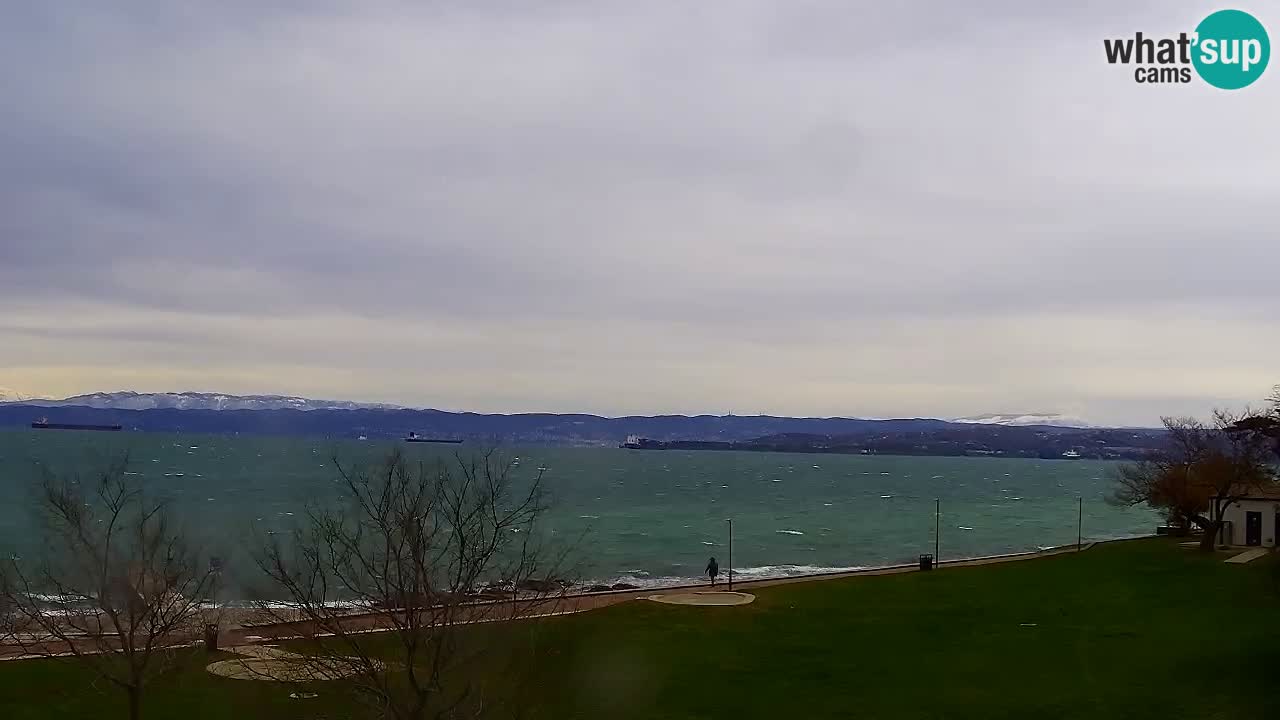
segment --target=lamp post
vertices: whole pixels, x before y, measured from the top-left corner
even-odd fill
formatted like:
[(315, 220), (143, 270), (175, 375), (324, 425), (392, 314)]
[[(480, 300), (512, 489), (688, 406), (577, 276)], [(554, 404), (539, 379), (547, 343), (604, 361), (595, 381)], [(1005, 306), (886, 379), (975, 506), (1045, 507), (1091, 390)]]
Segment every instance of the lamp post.
[(1082, 527), (1083, 499), (1081, 495), (1079, 499), (1078, 520), (1078, 528), (1077, 551), (1078, 552), (1082, 549)]
[(729, 532), (728, 557), (728, 590), (732, 592), (733, 574), (733, 531), (732, 518), (727, 519)]
[(940, 562), (940, 499), (935, 499), (935, 546), (934, 563), (936, 567)]

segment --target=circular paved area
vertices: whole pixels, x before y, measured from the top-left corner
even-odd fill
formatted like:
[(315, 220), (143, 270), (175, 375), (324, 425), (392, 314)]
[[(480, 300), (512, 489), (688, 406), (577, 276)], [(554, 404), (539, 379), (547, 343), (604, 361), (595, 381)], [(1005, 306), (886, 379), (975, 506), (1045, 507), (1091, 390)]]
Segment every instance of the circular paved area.
[(355, 665), (343, 666), (335, 664), (321, 664), (278, 659), (256, 658), (239, 658), (215, 662), (207, 666), (206, 670), (213, 674), (234, 679), (282, 682), (303, 682), (335, 680), (357, 673)]
[(647, 596), (649, 600), (667, 604), (704, 606), (732, 606), (749, 604), (754, 601), (755, 596), (747, 593), (715, 591), (708, 591), (704, 592), (686, 592)]
[(225, 650), (241, 657), (211, 663), (205, 669), (212, 674), (235, 679), (287, 682), (302, 682), (335, 680), (357, 674), (361, 669), (356, 659), (337, 657), (321, 658), (303, 656), (274, 647), (262, 645), (230, 647)]

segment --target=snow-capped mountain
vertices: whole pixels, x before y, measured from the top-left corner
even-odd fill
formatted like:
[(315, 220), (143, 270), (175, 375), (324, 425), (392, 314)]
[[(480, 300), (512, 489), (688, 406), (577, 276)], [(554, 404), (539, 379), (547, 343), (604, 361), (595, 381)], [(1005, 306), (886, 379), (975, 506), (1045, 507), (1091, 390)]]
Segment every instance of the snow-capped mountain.
[(78, 395), (59, 400), (15, 398), (11, 400), (0, 394), (0, 402), (18, 402), (46, 407), (83, 406), (97, 408), (135, 410), (155, 409), (246, 410), (288, 409), (305, 410), (328, 409), (400, 409), (397, 405), (363, 403), (335, 400), (318, 400), (292, 396), (270, 395), (232, 395), (216, 393), (185, 392), (169, 393), (141, 393), (123, 391)]
[(950, 422), (973, 424), (990, 424), (995, 425), (1018, 426), (1047, 425), (1051, 426), (1081, 428), (1090, 428), (1094, 426), (1080, 418), (1053, 413), (995, 413), (964, 417), (954, 418)]
[(31, 396), (6, 387), (0, 387), (0, 403), (9, 402), (21, 402), (31, 399)]

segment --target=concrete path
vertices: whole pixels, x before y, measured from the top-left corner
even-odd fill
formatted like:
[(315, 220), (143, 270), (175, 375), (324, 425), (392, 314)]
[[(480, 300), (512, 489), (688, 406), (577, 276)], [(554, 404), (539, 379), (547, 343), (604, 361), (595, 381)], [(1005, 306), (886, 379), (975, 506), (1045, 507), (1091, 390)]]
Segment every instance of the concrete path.
[(1239, 564), (1248, 563), (1259, 558), (1266, 556), (1270, 551), (1264, 548), (1257, 548), (1233, 556), (1225, 560), (1226, 563)]
[(749, 604), (755, 600), (755, 595), (748, 593), (711, 591), (697, 592), (662, 594), (651, 595), (646, 598), (651, 601), (668, 604), (707, 606), (732, 606)]

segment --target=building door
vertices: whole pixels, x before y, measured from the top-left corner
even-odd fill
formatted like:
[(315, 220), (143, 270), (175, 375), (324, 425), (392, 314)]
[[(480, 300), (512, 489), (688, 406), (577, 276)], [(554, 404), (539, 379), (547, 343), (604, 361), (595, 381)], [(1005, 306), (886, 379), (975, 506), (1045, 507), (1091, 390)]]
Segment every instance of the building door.
[(1246, 546), (1260, 546), (1262, 537), (1262, 513), (1257, 511), (1250, 511), (1246, 513)]

